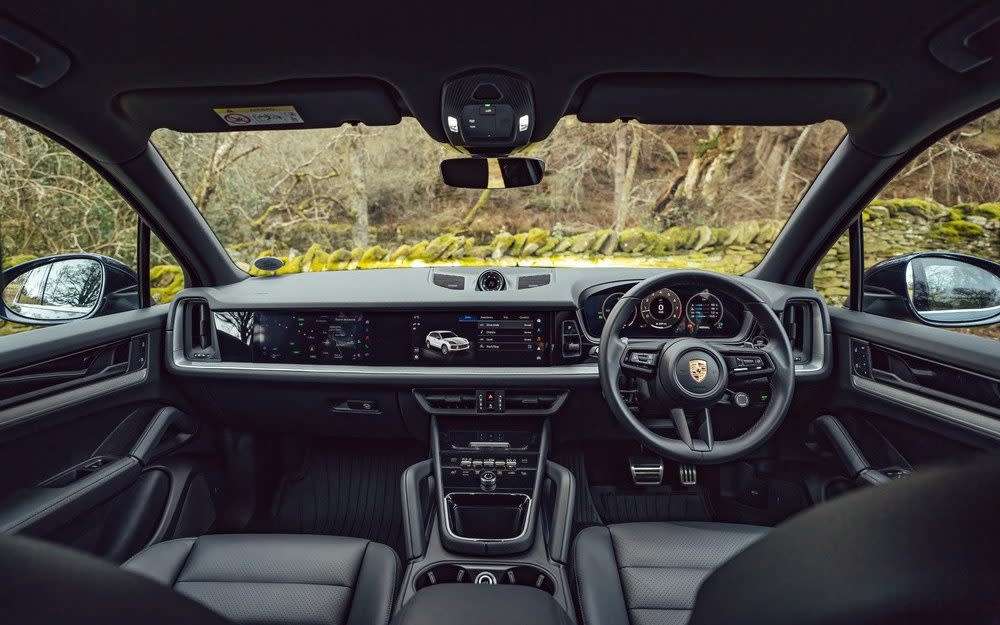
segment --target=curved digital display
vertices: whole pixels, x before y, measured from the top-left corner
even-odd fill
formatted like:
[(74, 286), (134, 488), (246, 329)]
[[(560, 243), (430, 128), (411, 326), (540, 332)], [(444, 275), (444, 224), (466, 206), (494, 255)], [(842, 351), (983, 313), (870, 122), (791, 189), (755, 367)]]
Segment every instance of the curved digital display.
[(458, 366), (542, 366), (550, 364), (552, 357), (551, 340), (552, 312), (444, 312), (320, 311), (298, 312), (262, 311), (214, 311), (213, 318), (222, 359), (226, 361), (299, 364), (348, 364)]
[[(623, 336), (631, 338), (659, 338), (689, 336), (712, 338), (731, 338), (738, 333), (742, 324), (744, 309), (738, 302), (723, 294), (710, 291), (701, 286), (690, 284), (680, 284), (651, 293), (641, 300), (633, 304), (633, 311), (623, 331)], [(611, 286), (584, 291), (581, 310), (583, 322), (590, 336), (599, 338), (608, 315), (613, 307), (634, 284), (621, 283)]]

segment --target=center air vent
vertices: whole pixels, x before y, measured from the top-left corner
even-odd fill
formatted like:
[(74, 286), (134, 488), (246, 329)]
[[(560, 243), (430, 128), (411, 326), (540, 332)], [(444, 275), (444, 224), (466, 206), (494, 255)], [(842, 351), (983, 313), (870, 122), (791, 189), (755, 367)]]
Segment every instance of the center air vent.
[(506, 287), (506, 281), (504, 277), (500, 272), (493, 270), (488, 270), (479, 275), (477, 282), (477, 289), (481, 291), (503, 291)]

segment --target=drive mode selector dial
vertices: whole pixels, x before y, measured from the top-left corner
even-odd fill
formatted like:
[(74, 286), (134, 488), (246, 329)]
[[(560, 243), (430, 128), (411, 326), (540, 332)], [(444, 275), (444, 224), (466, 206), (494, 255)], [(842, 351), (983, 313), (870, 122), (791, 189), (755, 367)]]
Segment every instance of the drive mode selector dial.
[(644, 298), (640, 304), (640, 312), (644, 321), (653, 328), (660, 329), (668, 329), (674, 326), (680, 320), (683, 309), (682, 302), (675, 292), (668, 288), (664, 288), (653, 292)]
[(480, 485), (482, 490), (486, 492), (491, 492), (495, 490), (497, 485), (497, 476), (495, 472), (490, 470), (482, 471), (480, 478)]

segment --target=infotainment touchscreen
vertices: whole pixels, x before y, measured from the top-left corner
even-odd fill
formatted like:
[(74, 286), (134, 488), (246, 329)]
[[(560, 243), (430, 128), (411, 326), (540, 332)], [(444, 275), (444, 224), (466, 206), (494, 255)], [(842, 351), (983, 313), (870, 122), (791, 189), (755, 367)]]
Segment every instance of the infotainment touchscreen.
[(495, 365), (524, 366), (545, 364), (548, 347), (548, 322), (546, 313), (491, 312), (451, 313), (422, 312), (412, 314), (411, 320), (412, 340), (412, 361), (418, 364), (453, 365)]
[(373, 355), (373, 332), (371, 320), (360, 312), (303, 313), (271, 312), (259, 311), (254, 314), (254, 320), (251, 346), (253, 362), (276, 362), (314, 364), (362, 363), (370, 361)]

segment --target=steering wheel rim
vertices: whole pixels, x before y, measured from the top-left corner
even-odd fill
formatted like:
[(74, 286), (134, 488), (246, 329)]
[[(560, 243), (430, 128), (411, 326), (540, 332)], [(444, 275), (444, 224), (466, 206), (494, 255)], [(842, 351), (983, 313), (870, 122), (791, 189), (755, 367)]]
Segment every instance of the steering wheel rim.
[[(794, 366), (790, 343), (777, 316), (760, 295), (732, 277), (700, 270), (679, 270), (651, 277), (636, 285), (624, 295), (612, 310), (601, 334), (598, 363), (602, 390), (612, 412), (619, 421), (652, 451), (668, 459), (689, 464), (718, 464), (743, 457), (769, 440), (786, 416), (794, 390)], [(682, 283), (697, 284), (737, 299), (755, 319), (768, 341), (766, 346), (755, 349), (742, 344), (683, 337), (631, 342), (620, 335), (636, 305), (646, 295), (661, 288)], [(726, 389), (718, 390), (715, 386), (728, 386), (728, 376), (749, 377), (766, 377), (771, 388), (769, 401), (758, 421), (741, 435), (731, 439), (715, 441), (712, 432), (709, 408), (723, 396)], [(654, 432), (629, 408), (618, 387), (618, 379), (623, 370), (652, 374), (657, 384), (676, 403), (670, 410), (678, 438), (665, 437)], [(700, 394), (690, 394), (672, 381), (680, 381), (676, 363), (686, 362), (694, 375), (692, 360), (683, 360), (686, 354), (699, 353), (702, 367), (721, 369), (713, 386)], [(741, 371), (728, 365), (732, 355), (752, 356), (760, 355), (765, 366), (758, 371)], [(651, 372), (625, 362), (625, 357), (639, 351), (649, 354), (658, 353)], [(691, 435), (684, 407), (700, 408), (697, 439)]]

